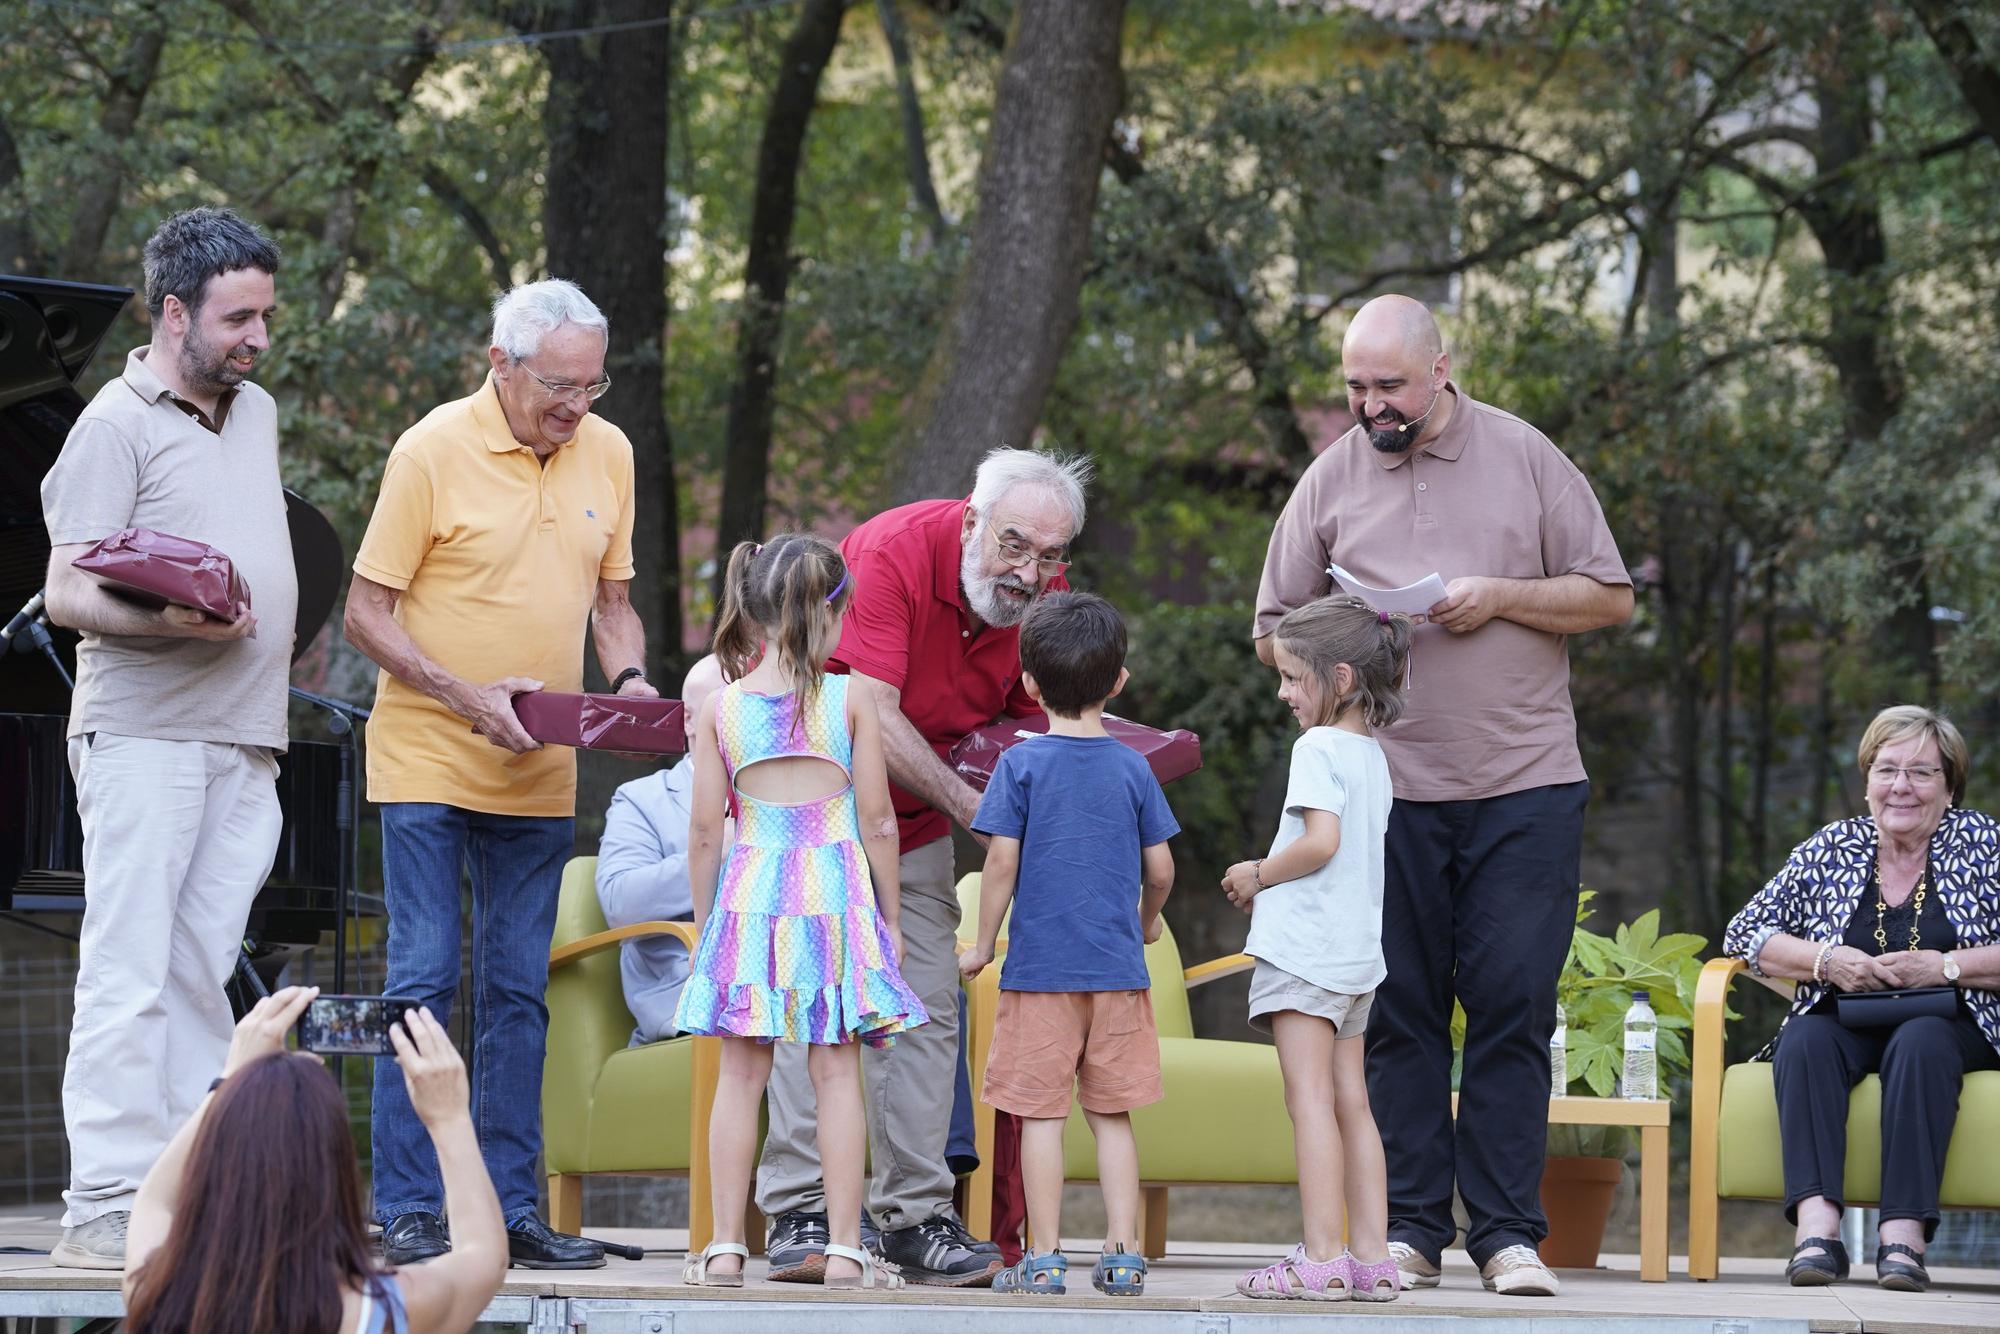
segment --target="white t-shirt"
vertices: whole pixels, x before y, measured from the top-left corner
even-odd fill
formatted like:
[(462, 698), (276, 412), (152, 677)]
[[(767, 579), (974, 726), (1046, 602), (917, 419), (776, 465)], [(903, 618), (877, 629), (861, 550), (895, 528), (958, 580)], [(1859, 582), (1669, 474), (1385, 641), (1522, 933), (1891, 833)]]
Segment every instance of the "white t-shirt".
[(1274, 856), (1305, 833), (1304, 810), (1324, 810), (1340, 818), (1340, 844), (1335, 856), (1315, 872), (1261, 891), (1254, 900), (1246, 953), (1329, 991), (1359, 995), (1375, 989), (1387, 975), (1381, 944), (1385, 833), (1393, 794), (1391, 778), (1381, 746), (1372, 738), (1326, 725), (1305, 730), (1294, 745), (1284, 810), (1269, 854)]

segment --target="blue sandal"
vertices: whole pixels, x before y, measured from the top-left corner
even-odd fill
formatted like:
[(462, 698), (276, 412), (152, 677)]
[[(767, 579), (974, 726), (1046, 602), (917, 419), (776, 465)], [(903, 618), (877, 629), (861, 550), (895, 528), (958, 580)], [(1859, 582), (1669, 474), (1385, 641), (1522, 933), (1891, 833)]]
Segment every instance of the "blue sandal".
[(1098, 1292), (1113, 1296), (1138, 1296), (1143, 1294), (1148, 1265), (1145, 1257), (1128, 1252), (1123, 1245), (1117, 1245), (1113, 1251), (1101, 1254), (1093, 1267), (1092, 1282)]
[(995, 1273), (991, 1286), (992, 1291), (1025, 1294), (1062, 1294), (1066, 1292), (1067, 1258), (1059, 1251), (1038, 1253), (1027, 1251), (1020, 1262)]

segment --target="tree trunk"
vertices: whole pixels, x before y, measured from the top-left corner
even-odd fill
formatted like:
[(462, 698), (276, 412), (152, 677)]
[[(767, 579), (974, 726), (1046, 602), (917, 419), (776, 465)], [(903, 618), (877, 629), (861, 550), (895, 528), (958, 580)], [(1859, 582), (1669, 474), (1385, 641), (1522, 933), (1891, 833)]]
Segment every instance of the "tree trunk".
[(96, 279), (105, 238), (118, 208), (125, 167), (121, 152), (133, 138), (141, 109), (154, 81), (166, 40), (165, 19), (149, 6), (143, 23), (131, 36), (110, 76), (98, 127), (103, 146), (86, 165), (71, 212), (70, 232), (58, 265), (59, 275), (71, 279)]
[(1915, 11), (1958, 86), (1963, 99), (1987, 137), (2000, 145), (2000, 70), (1983, 54), (1977, 37), (1964, 18), (1973, 7), (1968, 4), (1954, 4), (1949, 0), (1909, 0), (1911, 9)]
[[(537, 43), (551, 75), (542, 113), (548, 153), (543, 213), (547, 273), (577, 282), (612, 322), (607, 368), (616, 386), (597, 409), (627, 433), (635, 453), (634, 603), (647, 630), (649, 673), (668, 696), (684, 662), (677, 494), (664, 406), (663, 353), (667, 322), (666, 175), (671, 29), (658, 25)], [(514, 10), (516, 26), (529, 33), (562, 31), (659, 16), (662, 7), (653, 0), (579, 0), (575, 3), (523, 5)]]
[(798, 174), (822, 76), (837, 43), (850, 0), (807, 0), (783, 49), (762, 132), (756, 172), (744, 288), (737, 333), (737, 367), (726, 424), (723, 486), (717, 536), (716, 603), (719, 608), (727, 554), (738, 541), (761, 539), (764, 532), (777, 367), (792, 261), (790, 243), (796, 214)]
[[(1845, 403), (1846, 430), (1856, 446), (1871, 454), (1902, 407), (1905, 385), (1892, 340), (1891, 273), (1876, 179), (1865, 167), (1874, 149), (1875, 121), (1870, 78), (1868, 12), (1857, 3), (1833, 30), (1813, 90), (1820, 109), (1818, 169), (1826, 183), (1800, 211), (1822, 249), (1830, 279), (1827, 347)], [(1890, 688), (1898, 697), (1936, 700), (1940, 671), (1934, 651), (1927, 584), (1921, 551), (1893, 557), (1884, 575), (1897, 593), (1896, 610), (1873, 634), (1877, 658), (1898, 677)], [(1896, 515), (1902, 535), (1919, 530), (1911, 515)]]
[(17, 145), (4, 117), (0, 117), (0, 271), (28, 274), (38, 273), (42, 266), (30, 219), (30, 205), (22, 185), (22, 168)]
[(1089, 250), (1104, 144), (1124, 93), (1120, 59), (1124, 0), (1020, 0), (1003, 60), (992, 124), (981, 172), (969, 253), (950, 309), (912, 406), (897, 500), (966, 494), (978, 457), (996, 446), (1028, 446), (1078, 315), (1078, 297)]
[(906, 168), (914, 204), (924, 216), (932, 244), (941, 243), (947, 230), (928, 159), (922, 109), (915, 84), (913, 66), (904, 26), (895, 0), (877, 0), (877, 13), (890, 53), (896, 80), (905, 149)]

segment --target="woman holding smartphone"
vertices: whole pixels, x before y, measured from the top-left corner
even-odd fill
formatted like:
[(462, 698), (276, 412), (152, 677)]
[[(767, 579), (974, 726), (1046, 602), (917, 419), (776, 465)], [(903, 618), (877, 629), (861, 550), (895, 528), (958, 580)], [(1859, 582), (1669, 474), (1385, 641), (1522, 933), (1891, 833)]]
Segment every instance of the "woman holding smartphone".
[(499, 1203), (482, 1162), (470, 1118), (466, 1067), (428, 1010), (414, 1010), (389, 1030), (410, 1098), (435, 1147), (454, 1233), (451, 1253), (400, 1272), (380, 1269), (370, 1246), (344, 1096), (317, 1057), (285, 1050), (285, 1038), (318, 989), (290, 987), (260, 1001), (238, 1024), (222, 1077), (156, 1163), (140, 1189), (130, 1221), (124, 1292), (128, 1330), (141, 1334), (420, 1334), (468, 1331), (500, 1286), (509, 1258)]

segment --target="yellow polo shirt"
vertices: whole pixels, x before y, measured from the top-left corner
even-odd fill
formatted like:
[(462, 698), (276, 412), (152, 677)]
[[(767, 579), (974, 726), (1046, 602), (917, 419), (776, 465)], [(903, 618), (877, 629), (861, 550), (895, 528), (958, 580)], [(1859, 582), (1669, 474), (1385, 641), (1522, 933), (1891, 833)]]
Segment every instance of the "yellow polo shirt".
[[(543, 463), (512, 437), (490, 375), (477, 394), (439, 407), (401, 436), (387, 461), (377, 502), (353, 567), (358, 574), (401, 592), (395, 617), (422, 651), (452, 673), (479, 684), (510, 676), (533, 677), (555, 692), (582, 689), (584, 643), (599, 580), (632, 578), (633, 454), (624, 432), (596, 415), (585, 416), (572, 440)], [(467, 721), (383, 670), (367, 734), (368, 799), (377, 802), (436, 802), (488, 813), (530, 816), (572, 816), (575, 804), (575, 752), (555, 745), (516, 756), (472, 732)]]

